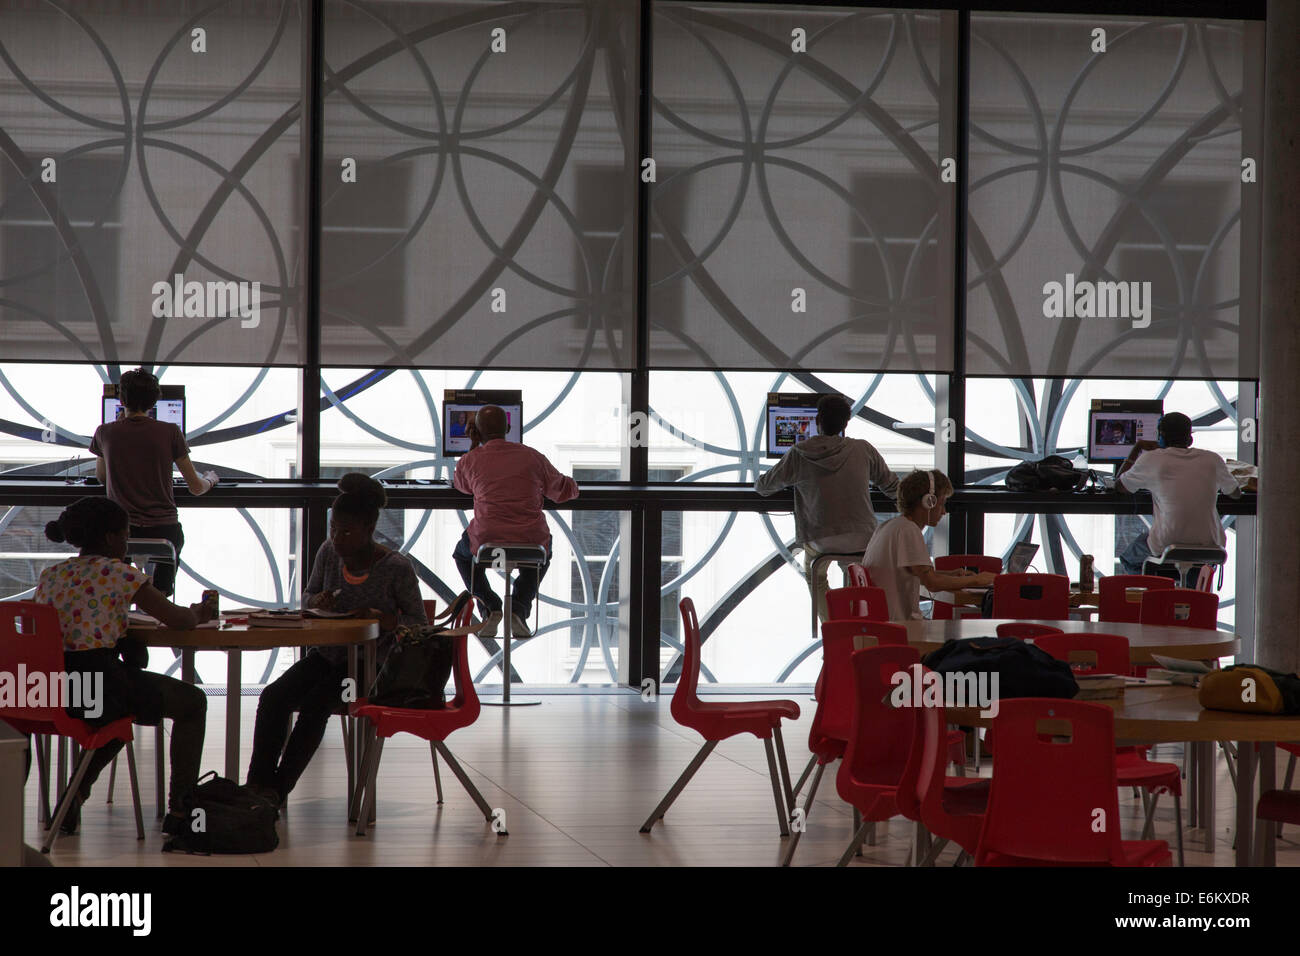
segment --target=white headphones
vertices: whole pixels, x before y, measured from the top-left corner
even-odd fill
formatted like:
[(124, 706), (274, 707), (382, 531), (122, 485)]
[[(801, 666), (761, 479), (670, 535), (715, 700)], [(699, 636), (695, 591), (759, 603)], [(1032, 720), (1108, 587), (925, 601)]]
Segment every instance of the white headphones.
[(927, 474), (929, 481), (929, 492), (922, 500), (922, 505), (928, 509), (934, 509), (938, 504), (938, 500), (936, 494), (934, 475), (934, 470), (927, 470)]

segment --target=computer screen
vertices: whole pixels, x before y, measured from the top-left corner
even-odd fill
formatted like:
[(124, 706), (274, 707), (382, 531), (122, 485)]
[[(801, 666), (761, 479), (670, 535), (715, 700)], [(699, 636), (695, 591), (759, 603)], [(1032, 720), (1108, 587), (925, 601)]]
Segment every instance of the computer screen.
[(1088, 424), (1088, 459), (1090, 463), (1111, 463), (1125, 460), (1137, 441), (1156, 441), (1158, 423), (1163, 414), (1163, 402), (1159, 400), (1115, 400), (1093, 399), (1091, 405)]
[(446, 389), (444, 393), (444, 406), (442, 451), (444, 456), (454, 457), (459, 456), (470, 450), (471, 444), (468, 428), (480, 408), (486, 405), (495, 405), (502, 408), (507, 418), (507, 428), (506, 441), (522, 442), (522, 392), (518, 390), (460, 390)]
[[(149, 413), (150, 417), (175, 424), (185, 433), (185, 385), (162, 385), (160, 398), (153, 409)], [(102, 402), (102, 423), (108, 423), (125, 418), (127, 413), (119, 398), (119, 386), (112, 384), (106, 384), (103, 391)]]
[(766, 457), (779, 458), (797, 444), (818, 434), (815, 422), (817, 414), (817, 403), (821, 396), (815, 393), (768, 393), (767, 404), (767, 428)]

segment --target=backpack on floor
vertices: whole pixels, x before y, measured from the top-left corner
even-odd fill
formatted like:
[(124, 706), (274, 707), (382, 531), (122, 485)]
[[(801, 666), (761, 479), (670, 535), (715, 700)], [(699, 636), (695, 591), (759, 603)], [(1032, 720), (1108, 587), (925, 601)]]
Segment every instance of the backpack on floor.
[(278, 835), (274, 826), (279, 811), (271, 801), (228, 779), (209, 771), (183, 801), (182, 808), (190, 829), (172, 837), (165, 850), (204, 854), (248, 854), (269, 852), (278, 846)]

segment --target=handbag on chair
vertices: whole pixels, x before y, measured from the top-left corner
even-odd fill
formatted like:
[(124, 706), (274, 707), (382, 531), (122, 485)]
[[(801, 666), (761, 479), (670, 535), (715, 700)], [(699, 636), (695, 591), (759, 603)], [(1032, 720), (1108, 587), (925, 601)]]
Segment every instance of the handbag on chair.
[[(444, 622), (454, 621), (471, 597), (468, 591), (461, 593), (435, 621), (422, 627), (400, 627), (395, 631), (396, 640), (368, 695), (368, 702), (376, 705), (416, 709), (442, 709), (445, 705), (445, 688), (454, 666), (454, 645), (450, 638), (468, 632), (464, 629), (449, 629)], [(469, 630), (477, 631), (478, 625)]]

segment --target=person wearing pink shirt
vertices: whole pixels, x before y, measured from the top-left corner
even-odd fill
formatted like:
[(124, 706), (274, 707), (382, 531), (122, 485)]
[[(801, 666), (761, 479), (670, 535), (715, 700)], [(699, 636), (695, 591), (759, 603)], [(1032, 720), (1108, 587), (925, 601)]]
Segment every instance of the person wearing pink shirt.
[(509, 425), (505, 411), (496, 405), (483, 406), (467, 429), (472, 448), (458, 461), (454, 474), (454, 488), (474, 497), (474, 516), (452, 554), (466, 586), (478, 600), (484, 624), (477, 636), (494, 638), (503, 615), (502, 599), (490, 587), (482, 565), (476, 567), (473, 558), (483, 543), (544, 545), (548, 561), (538, 570), (520, 567), (512, 595), (512, 633), (515, 638), (532, 637), (527, 622), (542, 579), (550, 565), (551, 537), (543, 510), (545, 498), (559, 504), (578, 497), (576, 481), (560, 473), (543, 454), (522, 444), (505, 440)]

